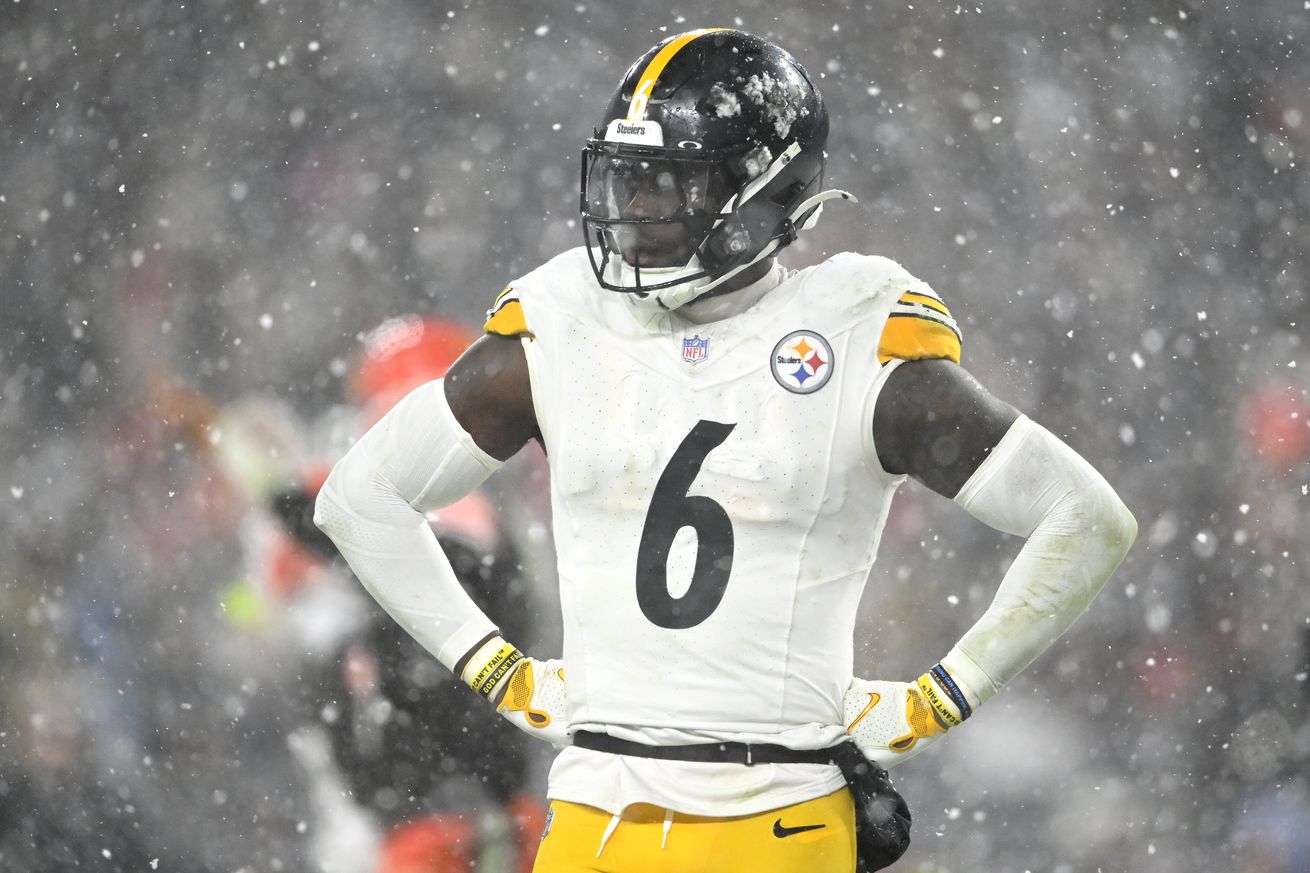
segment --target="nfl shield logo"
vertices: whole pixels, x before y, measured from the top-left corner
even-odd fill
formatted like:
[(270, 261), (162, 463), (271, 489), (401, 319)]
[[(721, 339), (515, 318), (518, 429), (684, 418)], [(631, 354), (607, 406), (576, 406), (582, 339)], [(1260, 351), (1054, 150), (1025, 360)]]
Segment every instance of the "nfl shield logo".
[(707, 358), (708, 350), (708, 339), (702, 339), (698, 335), (683, 340), (682, 354), (683, 360), (694, 365), (703, 361)]

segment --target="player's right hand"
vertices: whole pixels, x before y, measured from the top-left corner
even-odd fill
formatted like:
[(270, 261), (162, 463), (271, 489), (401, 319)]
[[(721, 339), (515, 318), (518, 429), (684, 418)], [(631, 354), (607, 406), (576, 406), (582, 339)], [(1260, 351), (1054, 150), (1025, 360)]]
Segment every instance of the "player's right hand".
[(521, 729), (560, 748), (569, 744), (563, 664), (557, 660), (542, 661), (526, 657), (521, 651), (497, 634), (486, 639), (463, 660), (464, 664), (460, 674), (462, 680), (490, 702), (507, 719)]
[(941, 738), (950, 727), (960, 724), (968, 714), (960, 711), (931, 670), (914, 683), (854, 679), (843, 696), (846, 729), (866, 756), (884, 769), (889, 769), (910, 759)]
[(497, 707), (498, 712), (510, 722), (531, 735), (549, 742), (559, 749), (569, 745), (564, 672), (563, 662), (559, 660), (544, 661), (526, 658), (517, 666)]

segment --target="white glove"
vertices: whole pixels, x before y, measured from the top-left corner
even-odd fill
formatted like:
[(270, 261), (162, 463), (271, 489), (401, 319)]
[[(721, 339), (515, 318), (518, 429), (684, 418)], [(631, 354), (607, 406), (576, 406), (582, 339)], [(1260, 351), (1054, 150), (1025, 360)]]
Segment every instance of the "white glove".
[(566, 694), (563, 662), (555, 659), (544, 661), (526, 658), (511, 676), (508, 687), (497, 708), (503, 717), (532, 736), (546, 740), (557, 748), (564, 748), (570, 744), (566, 707)]
[(889, 769), (914, 757), (970, 715), (972, 710), (960, 689), (943, 667), (937, 665), (915, 683), (854, 679), (843, 696), (846, 729), (863, 753), (881, 768)]
[(563, 663), (558, 660), (541, 661), (529, 658), (498, 635), (485, 641), (465, 659), (465, 665), (460, 672), (461, 679), (495, 706), (504, 717), (520, 729), (559, 748), (569, 745)]

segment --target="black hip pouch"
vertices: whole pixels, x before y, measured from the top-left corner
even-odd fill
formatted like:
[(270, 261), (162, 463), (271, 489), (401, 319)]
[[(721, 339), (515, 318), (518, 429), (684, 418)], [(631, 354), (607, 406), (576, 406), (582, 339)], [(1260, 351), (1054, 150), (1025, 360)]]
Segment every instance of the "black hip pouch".
[(905, 853), (910, 843), (911, 813), (905, 800), (893, 787), (886, 771), (869, 760), (852, 740), (829, 750), (833, 761), (840, 769), (853, 796), (856, 822), (857, 873), (880, 870), (891, 865)]

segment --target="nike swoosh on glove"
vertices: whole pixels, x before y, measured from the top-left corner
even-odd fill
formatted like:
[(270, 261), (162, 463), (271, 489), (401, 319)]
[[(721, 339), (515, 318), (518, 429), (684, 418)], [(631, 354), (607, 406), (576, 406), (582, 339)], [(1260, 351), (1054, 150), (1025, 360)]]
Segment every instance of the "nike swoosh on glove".
[(542, 661), (526, 657), (516, 668), (508, 683), (507, 689), (496, 710), (511, 723), (533, 736), (547, 741), (559, 749), (569, 745), (564, 666), (561, 660)]
[(945, 687), (955, 685), (942, 667), (938, 666), (914, 683), (879, 680), (853, 680), (843, 697), (846, 729), (864, 754), (884, 769), (889, 769), (910, 759), (941, 738), (950, 728), (959, 724), (971, 713), (965, 700), (962, 710), (956, 699), (959, 692), (952, 693)]

